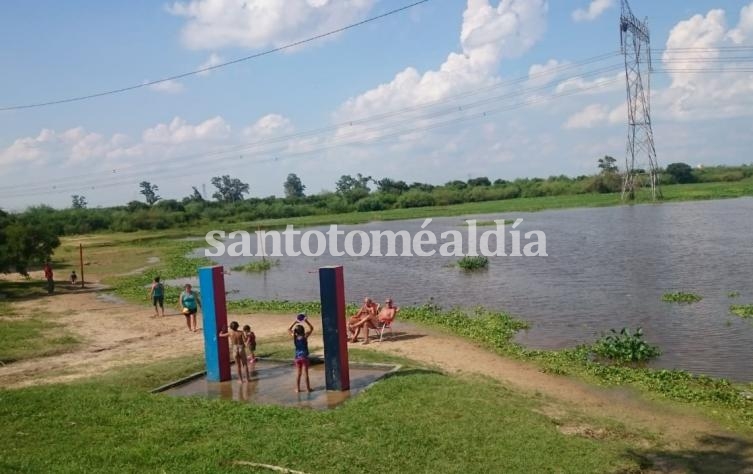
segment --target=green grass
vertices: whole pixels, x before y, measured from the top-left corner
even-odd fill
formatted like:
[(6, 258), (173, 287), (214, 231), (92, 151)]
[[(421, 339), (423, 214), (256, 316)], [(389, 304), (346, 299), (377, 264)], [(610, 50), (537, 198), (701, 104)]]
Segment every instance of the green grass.
[(266, 260), (254, 261), (250, 262), (246, 264), (237, 266), (231, 268), (231, 270), (236, 271), (242, 271), (252, 273), (261, 273), (265, 272), (269, 270), (273, 267), (279, 265), (279, 260), (271, 259), (264, 259)]
[(13, 312), (9, 304), (0, 302), (0, 314), (3, 318), (0, 322), (0, 362), (5, 364), (35, 357), (48, 356), (67, 352), (75, 348), (80, 342), (78, 338), (54, 321), (54, 317), (45, 313), (37, 313), (30, 317), (22, 316)]
[(335, 410), (322, 411), (255, 405), (199, 398), (180, 398), (146, 393), (149, 388), (195, 370), (197, 361), (179, 360), (121, 371), (89, 382), (0, 391), (0, 443), (4, 448), (0, 455), (0, 472), (254, 472), (231, 464), (237, 460), (277, 465), (306, 472), (608, 472), (624, 469), (637, 470), (639, 464), (626, 435), (610, 428), (610, 435), (602, 439), (562, 435), (550, 419), (533, 411), (540, 404), (487, 379), (451, 377), (420, 369), (405, 370), (381, 382)]
[(465, 256), (458, 260), (457, 265), (460, 268), (467, 271), (473, 271), (480, 270), (488, 268), (489, 261), (487, 257), (483, 256)]
[(662, 297), (662, 301), (667, 302), (689, 304), (695, 303), (701, 301), (703, 298), (699, 295), (693, 293), (685, 292), (677, 292), (673, 293), (665, 293)]
[(730, 305), (730, 311), (734, 314), (742, 318), (753, 318), (753, 304), (747, 305)]

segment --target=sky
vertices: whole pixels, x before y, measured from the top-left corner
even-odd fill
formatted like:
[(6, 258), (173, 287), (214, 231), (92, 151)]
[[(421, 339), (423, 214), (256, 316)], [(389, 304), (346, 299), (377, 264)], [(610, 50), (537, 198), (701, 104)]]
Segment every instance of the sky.
[[(337, 179), (345, 173), (441, 184), (450, 180), (486, 176), (490, 179), (595, 174), (597, 159), (608, 154), (624, 164), (627, 123), (624, 60), (620, 53), (620, 0), (431, 0), (406, 10), (321, 39), (198, 74), (121, 93), (43, 107), (0, 110), (0, 208), (13, 211), (40, 204), (69, 208), (72, 194), (85, 196), (90, 207), (118, 205), (143, 198), (138, 184), (144, 180), (158, 186), (161, 197), (179, 199), (191, 194), (193, 185), (211, 198), (213, 176), (229, 175), (249, 183), (252, 196), (282, 195), (285, 176), (296, 172), (310, 194), (334, 190)], [(138, 85), (282, 47), (403, 7), (417, 0), (287, 0), (71, 1), (1, 2), (0, 11), (0, 109), (76, 97)], [(753, 163), (753, 2), (724, 0), (631, 0), (633, 14), (648, 18), (652, 45), (651, 109), (658, 163), (685, 162), (694, 166)], [(648, 159), (639, 156), (637, 166), (645, 167)]]

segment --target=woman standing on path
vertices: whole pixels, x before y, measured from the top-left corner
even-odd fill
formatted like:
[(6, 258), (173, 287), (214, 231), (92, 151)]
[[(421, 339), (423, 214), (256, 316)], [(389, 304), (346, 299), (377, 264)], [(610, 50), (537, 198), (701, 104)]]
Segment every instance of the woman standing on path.
[(197, 326), (196, 317), (198, 309), (202, 306), (198, 294), (192, 290), (192, 286), (190, 284), (186, 284), (183, 292), (181, 293), (179, 302), (182, 309), (182, 313), (186, 317), (186, 321), (189, 331), (196, 332), (197, 330)]

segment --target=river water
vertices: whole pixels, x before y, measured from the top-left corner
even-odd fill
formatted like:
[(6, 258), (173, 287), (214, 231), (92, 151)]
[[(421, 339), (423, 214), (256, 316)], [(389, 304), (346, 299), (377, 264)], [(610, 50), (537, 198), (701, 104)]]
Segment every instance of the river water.
[[(280, 264), (264, 274), (233, 272), (226, 276), (227, 298), (282, 299), (302, 302), (319, 299), (317, 268), (326, 265), (344, 265), (347, 300), (357, 302), (367, 295), (382, 301), (392, 296), (398, 305), (419, 305), (431, 299), (442, 306), (485, 307), (505, 310), (530, 323), (531, 328), (518, 334), (517, 341), (531, 348), (558, 349), (591, 342), (610, 329), (643, 327), (647, 340), (660, 346), (663, 354), (651, 365), (743, 381), (753, 381), (753, 323), (730, 314), (730, 304), (753, 304), (753, 198), (743, 199), (470, 216), (433, 219), (428, 228), (438, 235), (447, 229), (465, 232), (464, 219), (524, 218), (519, 231), (542, 230), (546, 235), (548, 257), (493, 257), (486, 271), (468, 274), (452, 266), (458, 257), (329, 257), (276, 257)], [(423, 220), (376, 222), (354, 226), (340, 226), (340, 230), (408, 230), (412, 235), (419, 231)], [(704, 299), (694, 305), (680, 305), (661, 302), (663, 293), (682, 290), (700, 294)], [(228, 269), (259, 257), (224, 257), (212, 257)], [(728, 296), (732, 290), (741, 293), (736, 299)], [(479, 234), (492, 228), (479, 227)], [(507, 236), (508, 255), (511, 242)]]

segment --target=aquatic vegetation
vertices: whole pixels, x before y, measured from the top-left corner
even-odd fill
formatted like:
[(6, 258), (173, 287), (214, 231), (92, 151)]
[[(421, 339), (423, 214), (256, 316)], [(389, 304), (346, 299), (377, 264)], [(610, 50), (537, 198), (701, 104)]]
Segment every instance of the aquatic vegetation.
[(730, 311), (734, 314), (742, 318), (753, 318), (753, 304), (747, 305), (730, 305)]
[(266, 259), (259, 261), (253, 261), (243, 265), (236, 266), (231, 268), (231, 270), (236, 271), (243, 271), (251, 273), (258, 273), (265, 272), (269, 270), (273, 267), (279, 265), (279, 261), (271, 259)]
[(727, 296), (730, 298), (736, 298), (740, 296), (740, 292), (738, 291), (731, 291), (727, 293)]
[(598, 340), (592, 347), (594, 353), (600, 356), (611, 360), (625, 363), (634, 362), (641, 362), (649, 360), (657, 356), (661, 353), (658, 347), (650, 344), (643, 339), (643, 333), (640, 327), (632, 334), (628, 328), (624, 328), (619, 332), (612, 329), (609, 334)]
[(676, 303), (692, 304), (701, 301), (703, 298), (699, 295), (693, 293), (685, 292), (679, 291), (681, 292), (669, 293), (665, 293), (662, 298), (662, 301)]
[(460, 268), (467, 271), (471, 271), (483, 269), (488, 268), (489, 260), (486, 256), (465, 256), (458, 261), (457, 264)]

